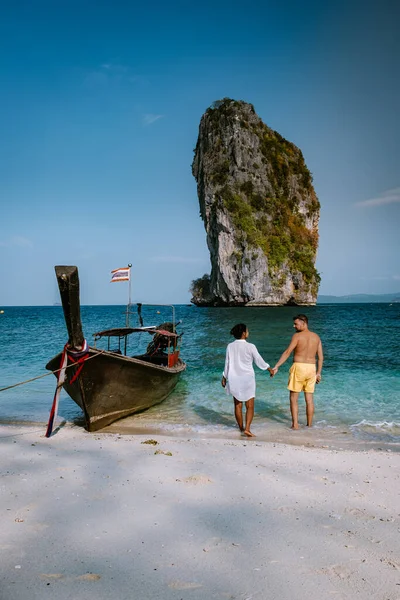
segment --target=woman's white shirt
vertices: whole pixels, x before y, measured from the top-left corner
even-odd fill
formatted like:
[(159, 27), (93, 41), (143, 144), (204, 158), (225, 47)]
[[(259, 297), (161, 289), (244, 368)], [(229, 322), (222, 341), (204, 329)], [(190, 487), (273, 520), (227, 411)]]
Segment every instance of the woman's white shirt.
[(266, 370), (271, 366), (264, 361), (254, 344), (249, 343), (245, 340), (237, 340), (227, 345), (225, 366), (223, 375), (227, 381), (227, 391), (240, 401), (247, 401), (255, 396), (255, 376), (253, 366), (253, 361), (261, 370)]

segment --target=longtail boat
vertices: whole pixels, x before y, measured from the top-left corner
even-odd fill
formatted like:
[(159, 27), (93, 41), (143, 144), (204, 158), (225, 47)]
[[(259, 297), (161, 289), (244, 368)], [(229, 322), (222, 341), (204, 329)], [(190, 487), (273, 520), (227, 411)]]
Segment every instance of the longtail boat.
[[(65, 358), (62, 387), (83, 411), (86, 429), (91, 432), (96, 431), (123, 417), (145, 410), (163, 401), (173, 390), (186, 366), (179, 356), (179, 346), (181, 335), (176, 334), (176, 325), (174, 321), (154, 327), (124, 327), (101, 331), (94, 334), (94, 347), (88, 345), (83, 334), (80, 313), (79, 282), (78, 270), (76, 266), (56, 266), (55, 269), (69, 338), (64, 351), (51, 359), (45, 367), (50, 371), (59, 371)], [(152, 337), (145, 353), (131, 357), (127, 355), (127, 338), (132, 334), (145, 332)], [(105, 337), (109, 342), (106, 350), (96, 349), (96, 341)], [(110, 351), (110, 341), (113, 337), (118, 339), (118, 348)], [(60, 374), (54, 373), (58, 379)]]

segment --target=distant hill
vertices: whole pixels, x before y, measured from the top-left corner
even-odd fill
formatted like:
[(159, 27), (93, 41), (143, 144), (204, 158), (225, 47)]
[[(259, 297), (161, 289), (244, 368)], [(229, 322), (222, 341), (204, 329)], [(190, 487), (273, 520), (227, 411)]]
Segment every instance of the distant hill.
[(355, 294), (343, 296), (325, 295), (319, 295), (317, 299), (317, 304), (344, 303), (400, 303), (400, 292), (396, 293), (376, 295), (368, 294)]

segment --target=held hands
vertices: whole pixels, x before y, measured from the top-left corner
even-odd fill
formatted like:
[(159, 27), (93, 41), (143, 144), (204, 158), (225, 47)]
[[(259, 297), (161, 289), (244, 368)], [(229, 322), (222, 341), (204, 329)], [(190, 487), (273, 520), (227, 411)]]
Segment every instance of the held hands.
[(226, 386), (226, 378), (224, 377), (222, 377), (221, 384), (224, 389)]
[(274, 367), (275, 368), (268, 368), (269, 373), (271, 378), (275, 376), (274, 375), (278, 372), (278, 368)]

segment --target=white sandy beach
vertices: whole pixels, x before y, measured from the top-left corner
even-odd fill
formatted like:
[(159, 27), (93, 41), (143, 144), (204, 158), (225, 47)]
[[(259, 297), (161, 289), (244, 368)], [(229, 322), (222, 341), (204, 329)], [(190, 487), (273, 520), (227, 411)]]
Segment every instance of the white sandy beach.
[(192, 439), (156, 436), (158, 445), (143, 444), (149, 435), (89, 434), (78, 427), (64, 426), (48, 441), (44, 436), (44, 427), (0, 426), (1, 457), (1, 576), (0, 600), (72, 599), (87, 600), (125, 599), (196, 600), (213, 598), (251, 600), (355, 599), (400, 600), (400, 528), (399, 475), (400, 455), (391, 452), (335, 450), (301, 447), (246, 439)]

